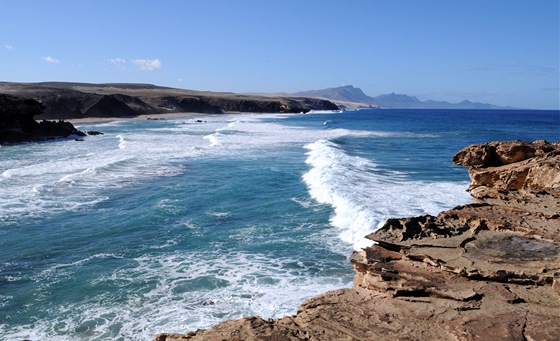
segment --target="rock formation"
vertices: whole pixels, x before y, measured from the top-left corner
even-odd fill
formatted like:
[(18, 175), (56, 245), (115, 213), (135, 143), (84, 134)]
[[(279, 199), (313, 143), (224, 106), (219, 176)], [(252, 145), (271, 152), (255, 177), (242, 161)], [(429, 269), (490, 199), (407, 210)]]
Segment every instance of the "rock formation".
[(293, 113), (308, 112), (312, 110), (338, 110), (337, 106), (328, 100), (291, 96), (270, 96), (196, 91), (161, 87), (148, 84), (98, 84), (54, 82), (38, 83), (20, 83), (0, 82), (0, 93), (2, 93), (40, 100), (45, 105), (44, 114), (39, 118), (52, 119), (70, 119), (94, 117), (132, 117), (142, 115), (154, 115), (166, 113), (196, 112), (200, 113), (217, 114), (228, 112), (281, 113)]
[(473, 145), (464, 149), (453, 157), (453, 161), (468, 168), (471, 179), (469, 190), (474, 198), (471, 204), (460, 206), (437, 215), (388, 220), (383, 227), (368, 236), (376, 244), (352, 255), (351, 262), (356, 272), (353, 288), (329, 292), (305, 302), (294, 316), (264, 320), (258, 317), (250, 317), (221, 323), (212, 328), (183, 334), (159, 334), (153, 339), (158, 341), (187, 340), (559, 340), (560, 333), (560, 143), (512, 141)]
[(0, 94), (0, 144), (35, 141), (39, 141), (59, 137), (67, 137), (72, 135), (81, 136), (85, 136), (85, 134), (74, 127), (71, 123), (62, 121), (54, 122), (44, 120), (40, 122), (35, 121), (34, 117), (42, 114), (45, 107), (42, 103), (32, 99), (23, 99), (12, 96)]

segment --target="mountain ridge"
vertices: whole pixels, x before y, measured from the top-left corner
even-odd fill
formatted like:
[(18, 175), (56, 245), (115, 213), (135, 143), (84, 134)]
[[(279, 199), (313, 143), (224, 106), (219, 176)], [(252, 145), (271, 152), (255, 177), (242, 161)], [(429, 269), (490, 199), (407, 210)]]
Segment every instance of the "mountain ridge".
[(43, 104), (45, 109), (38, 119), (77, 119), (95, 117), (134, 117), (142, 115), (154, 115), (170, 113), (191, 112), (214, 114), (220, 114), (232, 112), (263, 113), (304, 113), (313, 110), (339, 110), (335, 104), (327, 100), (297, 96), (289, 96), (251, 95), (222, 92), (201, 91), (164, 87), (150, 84), (130, 83), (104, 83), (48, 82), (32, 83), (10, 82), (0, 82), (0, 94), (12, 95), (20, 98), (37, 100)]
[(487, 103), (472, 102), (466, 99), (457, 103), (452, 103), (445, 101), (428, 100), (424, 101), (419, 100), (416, 96), (412, 96), (404, 94), (398, 94), (394, 92), (387, 94), (382, 94), (375, 97), (368, 96), (359, 88), (351, 85), (344, 86), (319, 90), (311, 90), (292, 93), (293, 96), (313, 97), (331, 100), (341, 108), (349, 109), (358, 108), (374, 108), (397, 109), (512, 109), (509, 107), (502, 107)]

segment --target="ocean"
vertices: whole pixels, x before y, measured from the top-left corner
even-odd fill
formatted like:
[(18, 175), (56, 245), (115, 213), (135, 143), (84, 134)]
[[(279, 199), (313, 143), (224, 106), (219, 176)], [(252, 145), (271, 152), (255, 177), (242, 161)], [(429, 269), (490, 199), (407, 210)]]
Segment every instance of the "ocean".
[(0, 340), (150, 340), (159, 332), (185, 332), (211, 326), (221, 321), (252, 315), (268, 318), (294, 314), (302, 301), (329, 290), (351, 287), (354, 273), (348, 260), (352, 252), (370, 244), (364, 236), (380, 227), (387, 218), (432, 214), (469, 202), (467, 169), (451, 164), (452, 155), (469, 144), (501, 140), (560, 140), (560, 111), (516, 110), (375, 110), (315, 112), (308, 114), (237, 114), (167, 118), (163, 120), (130, 120), (78, 126), (82, 130), (99, 130), (105, 135), (89, 136), (82, 141), (65, 140), (0, 147)]

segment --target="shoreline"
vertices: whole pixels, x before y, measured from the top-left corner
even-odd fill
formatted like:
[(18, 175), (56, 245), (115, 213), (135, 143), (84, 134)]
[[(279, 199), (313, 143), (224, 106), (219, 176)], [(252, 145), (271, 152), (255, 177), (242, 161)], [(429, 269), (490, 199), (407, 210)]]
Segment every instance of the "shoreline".
[(467, 146), (453, 156), (453, 163), (467, 168), (471, 180), (468, 189), (472, 198), (471, 203), (432, 215), (388, 219), (382, 227), (367, 236), (374, 244), (352, 254), (350, 261), (355, 271), (353, 288), (335, 290), (313, 297), (301, 305), (295, 315), (269, 319), (253, 316), (227, 320), (208, 328), (184, 333), (159, 333), (152, 341), (197, 341), (222, 340), (242, 341), (273, 340), (394, 340), (398, 339), (473, 340), (547, 340), (556, 339), (560, 332), (557, 322), (560, 318), (560, 219), (560, 143), (538, 140), (534, 142), (516, 141), (494, 142)]
[(174, 118), (193, 117), (197, 117), (215, 115), (215, 114), (192, 112), (179, 112), (177, 113), (151, 114), (149, 115), (127, 116), (119, 117), (98, 117), (76, 118), (66, 119), (63, 121), (69, 122), (74, 125), (84, 125), (97, 124), (108, 123), (118, 121), (141, 120), (156, 120)]
[[(84, 125), (108, 123), (118, 121), (141, 120), (158, 120), (191, 117), (206, 117), (211, 116), (234, 115), (268, 114), (279, 115), (299, 115), (292, 113), (264, 113), (247, 112), (229, 111), (227, 112), (219, 113), (187, 112), (166, 113), (158, 114), (152, 114), (133, 116), (111, 117), (95, 117), (77, 118), (63, 119), (63, 121), (68, 122), (74, 125)], [(340, 111), (318, 111), (318, 113), (330, 112), (337, 113)], [(304, 114), (313, 114), (315, 111), (311, 111)], [(57, 121), (53, 119), (44, 119), (50, 121)], [(42, 121), (43, 119), (36, 119), (36, 121)]]

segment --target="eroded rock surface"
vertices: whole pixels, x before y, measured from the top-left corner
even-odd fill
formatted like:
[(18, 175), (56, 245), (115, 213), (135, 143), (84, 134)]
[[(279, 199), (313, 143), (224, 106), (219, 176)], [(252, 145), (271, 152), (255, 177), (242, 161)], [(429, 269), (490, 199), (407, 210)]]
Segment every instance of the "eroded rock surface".
[(212, 328), (183, 334), (160, 334), (154, 339), (159, 341), (184, 340), (558, 340), (560, 336), (560, 144), (537, 141), (533, 143), (513, 141), (469, 146), (453, 157), (454, 162), (466, 166), (471, 177), (470, 190), (474, 198), (471, 204), (454, 208), (438, 215), (388, 220), (382, 228), (367, 237), (377, 243), (352, 255), (351, 261), (356, 272), (353, 288), (329, 292), (305, 302), (295, 316), (266, 320), (256, 317), (224, 322)]

